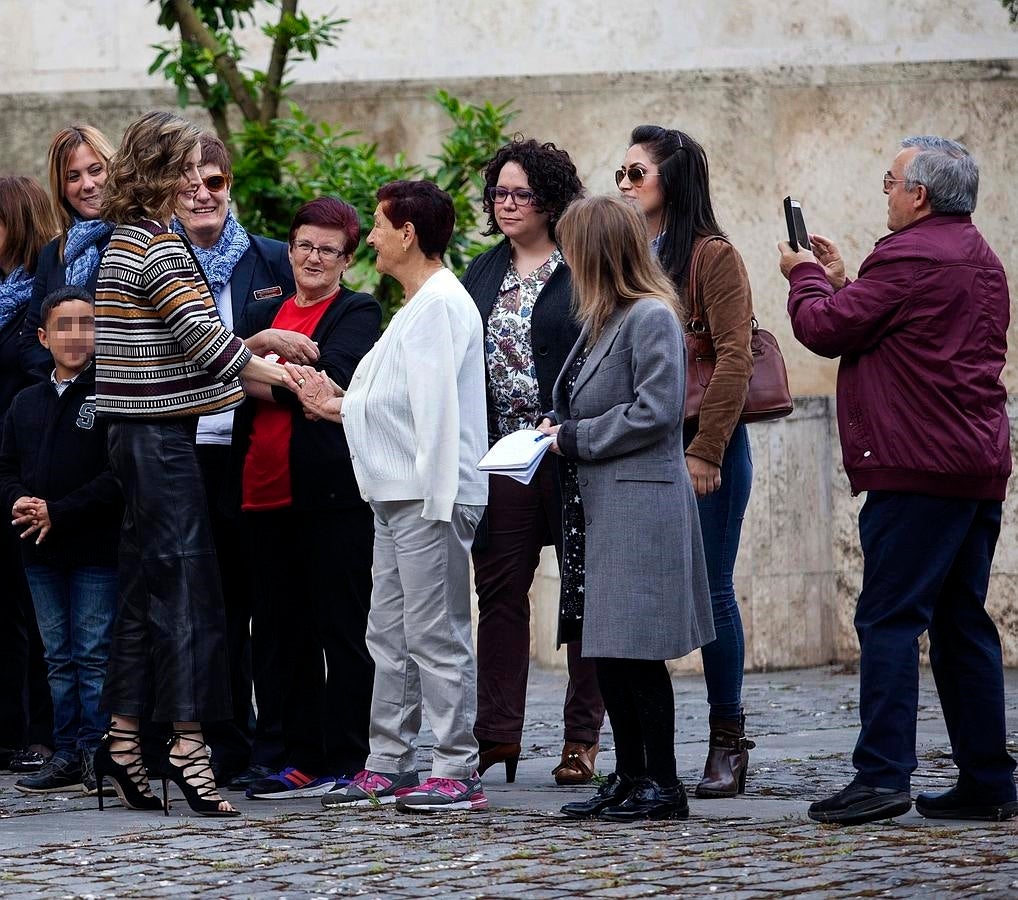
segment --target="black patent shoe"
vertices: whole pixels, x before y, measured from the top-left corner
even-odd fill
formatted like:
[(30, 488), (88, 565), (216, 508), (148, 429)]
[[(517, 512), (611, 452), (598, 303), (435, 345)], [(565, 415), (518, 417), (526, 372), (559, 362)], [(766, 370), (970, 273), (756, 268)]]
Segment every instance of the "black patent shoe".
[(25, 748), (16, 751), (12, 754), (8, 764), (9, 770), (13, 773), (25, 774), (39, 772), (46, 763), (50, 756), (30, 748)]
[(680, 819), (688, 819), (689, 809), (684, 787), (680, 781), (673, 787), (665, 788), (649, 777), (637, 779), (628, 796), (620, 803), (604, 809), (599, 815), (601, 819), (619, 822), (645, 820)]
[(578, 819), (592, 818), (598, 816), (603, 810), (621, 803), (629, 795), (633, 788), (633, 781), (628, 777), (612, 772), (601, 784), (596, 794), (588, 800), (568, 803), (562, 806), (560, 811), (568, 817)]
[(909, 793), (887, 788), (873, 787), (853, 781), (845, 788), (828, 798), (811, 804), (808, 810), (808, 816), (815, 821), (829, 824), (853, 825), (893, 818), (907, 813), (911, 807), (911, 799)]
[(939, 794), (920, 793), (915, 800), (916, 812), (927, 818), (992, 821), (1002, 821), (1018, 816), (1018, 801), (986, 801), (959, 787), (956, 786), (946, 792)]

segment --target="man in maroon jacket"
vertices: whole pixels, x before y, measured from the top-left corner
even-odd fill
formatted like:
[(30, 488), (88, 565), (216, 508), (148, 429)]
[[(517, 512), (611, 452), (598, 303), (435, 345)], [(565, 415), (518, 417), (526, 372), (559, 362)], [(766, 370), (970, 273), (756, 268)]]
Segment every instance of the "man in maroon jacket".
[(1000, 820), (1018, 815), (1012, 760), (1006, 749), (1002, 660), (998, 633), (984, 605), (1011, 462), (1005, 388), (999, 378), (1005, 359), (1010, 297), (1002, 265), (970, 220), (978, 192), (978, 167), (968, 151), (957, 142), (930, 136), (906, 138), (883, 180), (890, 234), (880, 239), (851, 282), (836, 246), (823, 236), (810, 235), (815, 254), (781, 245), (780, 269), (790, 282), (788, 309), (795, 337), (816, 354), (841, 358), (837, 384), (838, 420), (845, 468), (854, 493), (868, 492), (858, 520), (865, 568), (854, 620), (860, 642), (860, 733), (853, 757), (856, 777), (845, 789), (810, 806), (809, 817), (821, 822), (854, 824), (901, 815), (911, 809), (910, 776), (917, 766), (918, 637), (928, 629), (932, 667), (959, 775), (957, 784), (943, 795), (918, 794), (916, 810), (925, 817)]

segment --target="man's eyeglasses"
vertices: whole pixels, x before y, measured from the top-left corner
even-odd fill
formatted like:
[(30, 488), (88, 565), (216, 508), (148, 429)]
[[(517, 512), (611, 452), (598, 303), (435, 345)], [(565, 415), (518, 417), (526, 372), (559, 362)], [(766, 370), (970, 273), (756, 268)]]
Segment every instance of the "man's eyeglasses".
[(911, 184), (916, 185), (920, 183), (906, 179), (902, 179), (894, 178), (891, 172), (887, 171), (883, 177), (883, 192), (886, 194), (890, 192), (894, 184)]
[(635, 187), (641, 186), (645, 178), (659, 175), (661, 173), (649, 172), (641, 166), (635, 164), (627, 168), (624, 166), (615, 171), (615, 182), (617, 186), (620, 186), (623, 180), (628, 177), (631, 184)]
[(201, 178), (202, 182), (209, 192), (219, 192), (228, 186), (228, 179), (225, 175), (219, 174), (216, 174)]
[(302, 240), (294, 242), (293, 246), (295, 251), (303, 257), (309, 257), (311, 253), (317, 251), (320, 259), (324, 262), (334, 262), (345, 253), (338, 248), (331, 246), (319, 246), (307, 241)]
[(511, 198), (515, 206), (520, 207), (526, 207), (535, 202), (536, 196), (534, 192), (526, 189), (509, 190), (502, 187), (490, 186), (486, 188), (485, 194), (489, 202), (503, 204)]

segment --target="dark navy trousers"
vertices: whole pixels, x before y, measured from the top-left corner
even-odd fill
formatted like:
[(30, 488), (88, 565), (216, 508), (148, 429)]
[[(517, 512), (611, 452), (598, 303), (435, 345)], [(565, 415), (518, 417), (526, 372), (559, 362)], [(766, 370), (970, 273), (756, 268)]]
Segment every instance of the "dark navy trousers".
[(864, 579), (854, 619), (861, 646), (860, 677), (861, 730), (853, 757), (860, 783), (906, 791), (916, 765), (916, 725), (918, 705), (919, 636), (929, 630), (931, 665), (959, 775), (959, 785), (991, 801), (1015, 800), (1014, 761), (1006, 751), (1002, 655), (998, 631), (984, 607), (991, 564), (1001, 522), (1002, 503), (870, 490), (858, 520), (864, 560)]

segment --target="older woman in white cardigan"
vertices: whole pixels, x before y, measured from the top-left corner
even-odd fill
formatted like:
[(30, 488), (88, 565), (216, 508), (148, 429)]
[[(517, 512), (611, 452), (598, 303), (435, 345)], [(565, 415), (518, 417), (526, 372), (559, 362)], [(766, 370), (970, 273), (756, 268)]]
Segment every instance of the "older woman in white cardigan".
[[(451, 198), (432, 183), (397, 181), (382, 187), (367, 243), (377, 252), (376, 269), (394, 277), (405, 290), (404, 303), (375, 347), (361, 360), (346, 394), (321, 374), (304, 368), (305, 385), (300, 395), (308, 413), (343, 422), (358, 484), (375, 512), (373, 587), (366, 642), (375, 664), (369, 753), (364, 772), (322, 797), (325, 807), (352, 807), (392, 801), (403, 811), (486, 808), (487, 802), (477, 775), (478, 745), (472, 731), (476, 712), (475, 663), (471, 638), (469, 556), (474, 531), (487, 501), (487, 479), (475, 466), (487, 449), (482, 323), (471, 297), (441, 261), (455, 223)], [(436, 738), (432, 776), (420, 785), (414, 756), (423, 705)]]

